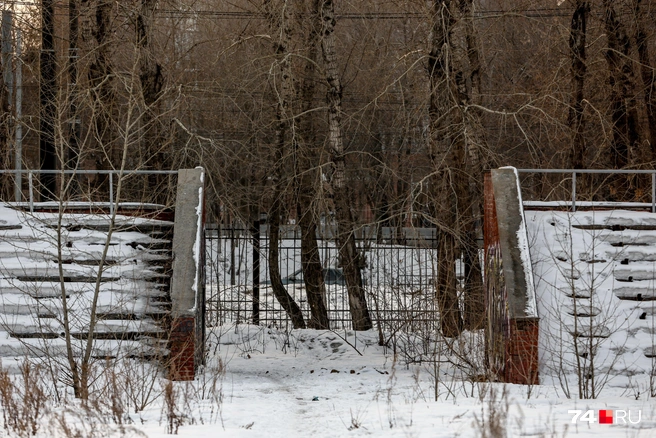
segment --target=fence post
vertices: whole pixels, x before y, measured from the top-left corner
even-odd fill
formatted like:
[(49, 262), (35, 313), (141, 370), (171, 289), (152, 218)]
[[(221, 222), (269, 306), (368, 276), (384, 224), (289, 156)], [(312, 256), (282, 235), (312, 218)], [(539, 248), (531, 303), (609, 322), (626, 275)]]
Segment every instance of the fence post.
[(113, 216), (114, 207), (113, 192), (113, 172), (110, 171), (109, 176), (109, 201), (110, 203), (109, 208), (110, 216)]
[(29, 203), (30, 213), (33, 213), (33, 175), (32, 171), (29, 171), (28, 175), (29, 189)]
[(652, 172), (651, 177), (651, 211), (652, 213), (656, 213), (656, 173)]
[(576, 212), (576, 172), (573, 172), (572, 175), (572, 212)]
[(254, 221), (252, 232), (252, 241), (253, 251), (252, 255), (253, 263), (253, 300), (252, 305), (253, 317), (252, 315), (254, 325), (259, 325), (260, 321), (260, 300), (259, 293), (260, 271), (260, 223), (259, 219)]

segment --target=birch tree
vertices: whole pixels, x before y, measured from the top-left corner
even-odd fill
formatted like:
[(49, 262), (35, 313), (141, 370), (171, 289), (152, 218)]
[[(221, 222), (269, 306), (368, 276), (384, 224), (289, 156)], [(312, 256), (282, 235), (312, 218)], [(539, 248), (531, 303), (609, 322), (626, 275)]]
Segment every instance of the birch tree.
[(332, 185), (335, 213), (337, 221), (337, 231), (336, 242), (340, 257), (340, 262), (345, 277), (349, 300), (349, 306), (354, 330), (370, 330), (373, 326), (367, 304), (362, 282), (361, 270), (362, 262), (356, 246), (353, 216), (350, 208), (353, 198), (347, 184), (345, 172), (345, 155), (341, 122), (342, 112), (342, 88), (337, 63), (334, 31), (336, 22), (333, 0), (321, 0), (320, 7), (316, 14), (321, 26), (321, 44), (326, 80), (328, 88), (326, 96), (328, 107), (328, 141), (332, 172), (330, 180)]
[(293, 146), (295, 158), (294, 186), (298, 221), (301, 233), (301, 262), (308, 301), (311, 311), (311, 320), (308, 325), (310, 328), (329, 329), (329, 321), (326, 306), (326, 293), (322, 267), (317, 242), (317, 222), (319, 209), (318, 192), (321, 186), (320, 151), (317, 145), (317, 136), (316, 115), (314, 109), (314, 100), (316, 92), (317, 66), (319, 51), (319, 29), (314, 20), (304, 21), (305, 17), (312, 16), (317, 9), (319, 0), (310, 0), (304, 3), (297, 16), (298, 28), (302, 30), (304, 44), (303, 48), (304, 58), (300, 67), (300, 86), (296, 93), (299, 106)]
[(287, 291), (282, 283), (279, 264), (280, 225), (283, 217), (283, 204), (286, 193), (285, 188), (285, 167), (291, 143), (288, 139), (293, 133), (294, 118), (291, 113), (291, 106), (293, 94), (293, 75), (290, 48), (292, 44), (292, 20), (291, 1), (283, 0), (276, 2), (272, 0), (267, 0), (264, 4), (264, 9), (268, 17), (274, 40), (274, 50), (275, 54), (274, 63), (271, 68), (271, 82), (276, 100), (276, 114), (273, 151), (272, 193), (268, 218), (269, 228), (269, 239), (268, 258), (269, 274), (273, 293), (291, 320), (294, 328), (305, 328), (306, 324), (302, 313), (298, 305)]

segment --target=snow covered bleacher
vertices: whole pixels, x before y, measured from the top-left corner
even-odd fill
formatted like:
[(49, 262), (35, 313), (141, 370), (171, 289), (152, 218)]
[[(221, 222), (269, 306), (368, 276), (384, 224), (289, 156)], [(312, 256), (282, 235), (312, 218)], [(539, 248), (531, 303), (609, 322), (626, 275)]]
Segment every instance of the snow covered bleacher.
[(113, 228), (109, 213), (92, 214), (83, 212), (58, 214), (53, 212), (25, 211), (18, 206), (0, 205), (0, 355), (6, 365), (9, 358), (42, 357), (65, 354), (66, 319), (73, 340), (74, 354), (82, 354), (89, 336), (89, 324), (92, 319), (96, 322), (92, 334), (95, 341), (92, 356), (100, 358), (129, 356), (162, 357), (167, 353), (164, 320), (170, 312), (171, 247), (173, 222), (117, 214)]
[(524, 204), (540, 317), (540, 351), (541, 375), (551, 375), (555, 379), (582, 372), (586, 379), (596, 378), (599, 384), (630, 388), (648, 384), (654, 369), (656, 326), (656, 214), (648, 211), (631, 211), (624, 209), (610, 209), (606, 206), (585, 205), (585, 210), (570, 212), (557, 208), (550, 210), (544, 206), (537, 210), (530, 210), (531, 206)]

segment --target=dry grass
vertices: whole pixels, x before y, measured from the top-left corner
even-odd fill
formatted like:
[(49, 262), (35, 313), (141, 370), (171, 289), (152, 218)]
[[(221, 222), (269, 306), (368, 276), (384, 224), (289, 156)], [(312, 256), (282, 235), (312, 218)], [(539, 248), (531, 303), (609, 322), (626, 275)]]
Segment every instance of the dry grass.
[(31, 436), (37, 433), (41, 424), (40, 420), (46, 412), (48, 400), (42, 386), (42, 376), (39, 367), (33, 365), (25, 360), (20, 367), (20, 373), (14, 377), (4, 368), (0, 368), (0, 400), (2, 412), (4, 429), (11, 434), (21, 437)]

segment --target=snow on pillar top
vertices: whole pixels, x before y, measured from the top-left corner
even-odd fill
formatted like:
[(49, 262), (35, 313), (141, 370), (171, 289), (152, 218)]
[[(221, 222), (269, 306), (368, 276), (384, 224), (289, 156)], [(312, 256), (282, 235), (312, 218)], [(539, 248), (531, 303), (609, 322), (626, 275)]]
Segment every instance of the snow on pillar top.
[(520, 187), (517, 170), (513, 167), (505, 167), (491, 171), (498, 222), (498, 226), (502, 259), (505, 282), (507, 290), (509, 317), (514, 319), (533, 318), (538, 317), (530, 256)]

